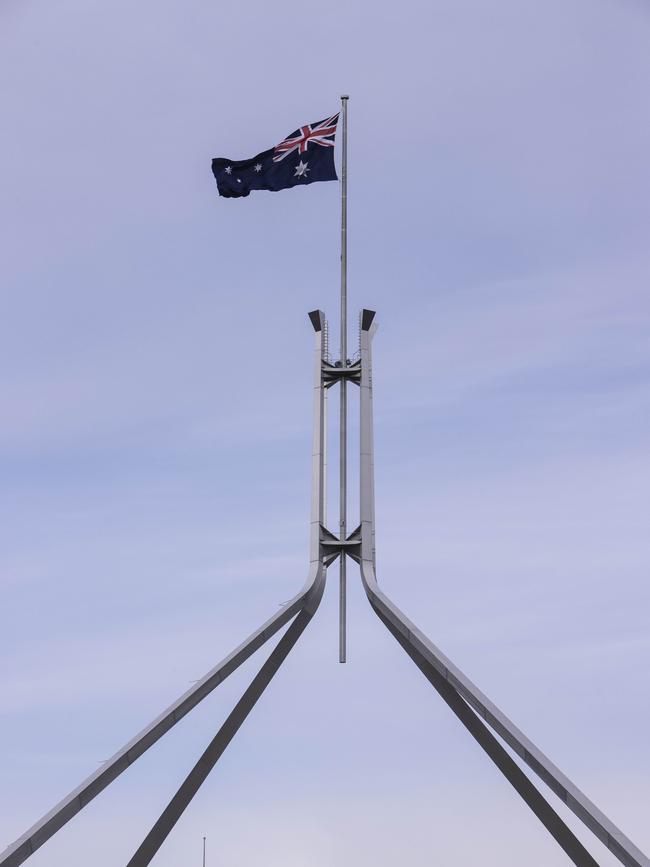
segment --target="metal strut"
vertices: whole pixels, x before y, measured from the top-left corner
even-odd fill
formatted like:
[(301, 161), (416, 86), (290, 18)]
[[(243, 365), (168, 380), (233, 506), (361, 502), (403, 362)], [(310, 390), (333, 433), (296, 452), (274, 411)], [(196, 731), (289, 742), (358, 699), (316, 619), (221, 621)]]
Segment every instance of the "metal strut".
[(513, 722), (488, 699), (400, 610), (378, 586), (376, 578), (375, 549), (374, 463), (371, 346), (376, 327), (373, 311), (363, 310), (361, 320), (360, 468), (361, 576), (366, 594), (374, 611), (488, 755), (550, 832), (574, 863), (580, 867), (590, 867), (597, 863), (539, 792), (489, 730), (488, 726), (523, 760), (626, 867), (650, 867), (650, 860), (515, 726)]
[[(326, 577), (326, 567), (321, 541), (321, 531), (325, 518), (325, 473), (326, 451), (325, 422), (326, 396), (322, 364), (326, 353), (326, 321), (322, 311), (315, 311), (309, 315), (314, 327), (314, 420), (312, 462), (312, 489), (310, 535), (310, 565), (307, 579), (302, 589), (275, 614), (106, 762), (0, 854), (0, 867), (18, 867), (142, 755), (286, 624), (295, 619), (206, 752), (215, 762), (223, 751), (306, 626), (320, 603)], [(172, 803), (176, 809), (190, 786), (186, 779), (186, 788), (179, 792)], [(159, 835), (166, 819), (162, 817), (151, 832)], [(197, 768), (191, 777), (194, 782), (199, 778)]]
[(312, 605), (302, 610), (287, 630), (233, 710), (188, 775), (144, 840), (128, 863), (126, 867), (147, 867), (150, 863), (185, 810), (189, 805), (250, 712), (298, 640), (311, 619), (321, 599), (325, 584), (324, 571), (312, 598)]

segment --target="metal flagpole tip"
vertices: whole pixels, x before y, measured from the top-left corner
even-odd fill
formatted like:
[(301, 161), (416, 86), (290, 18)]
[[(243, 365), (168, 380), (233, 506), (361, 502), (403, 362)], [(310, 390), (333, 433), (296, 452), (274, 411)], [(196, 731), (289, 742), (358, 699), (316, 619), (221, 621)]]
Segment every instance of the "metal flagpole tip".
[(345, 94), (347, 95), (341, 95), (341, 100), (348, 100), (350, 98), (349, 95)]

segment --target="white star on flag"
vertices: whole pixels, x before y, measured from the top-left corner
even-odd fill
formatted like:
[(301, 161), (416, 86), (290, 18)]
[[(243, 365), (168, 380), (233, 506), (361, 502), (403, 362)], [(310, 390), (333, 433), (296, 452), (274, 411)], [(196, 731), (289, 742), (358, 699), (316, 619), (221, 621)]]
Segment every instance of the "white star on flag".
[(306, 177), (309, 170), (307, 162), (303, 163), (301, 160), (296, 167), (294, 176), (302, 177)]

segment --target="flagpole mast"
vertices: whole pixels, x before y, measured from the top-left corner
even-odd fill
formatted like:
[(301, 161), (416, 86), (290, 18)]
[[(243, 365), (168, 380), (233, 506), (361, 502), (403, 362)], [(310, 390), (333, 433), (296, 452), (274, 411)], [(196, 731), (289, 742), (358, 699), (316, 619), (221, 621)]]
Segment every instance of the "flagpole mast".
[[(340, 292), (340, 362), (342, 367), (347, 367), (347, 183), (347, 163), (348, 129), (347, 125), (348, 95), (341, 95), (342, 146), (341, 201), (341, 269)], [(340, 380), (340, 504), (339, 537), (344, 542), (347, 537), (347, 385), (345, 375)], [(346, 663), (346, 555), (343, 549), (340, 555), (339, 637), (339, 663)]]

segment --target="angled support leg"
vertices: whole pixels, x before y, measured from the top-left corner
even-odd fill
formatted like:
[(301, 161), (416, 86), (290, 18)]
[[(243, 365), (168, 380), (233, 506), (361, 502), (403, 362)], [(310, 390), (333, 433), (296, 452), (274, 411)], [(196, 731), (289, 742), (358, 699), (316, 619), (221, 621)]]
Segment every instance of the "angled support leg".
[(184, 781), (129, 862), (127, 867), (147, 867), (162, 845), (167, 837), (206, 779), (252, 709), (306, 628), (321, 600), (325, 581), (325, 569), (323, 568), (309, 608), (303, 609), (286, 631), (235, 707)]
[(139, 733), (0, 854), (0, 867), (18, 867), (151, 747), (265, 643), (300, 612), (307, 610), (321, 579), (323, 562), (320, 544), (320, 527), (324, 520), (325, 504), (325, 391), (322, 368), (326, 347), (326, 321), (322, 311), (315, 311), (309, 315), (314, 327), (314, 432), (312, 458), (312, 495), (310, 537), (310, 566), (307, 580), (299, 593), (295, 596), (240, 645)]
[(379, 613), (378, 615), (384, 624), (465, 727), (483, 749), (577, 867), (598, 867), (598, 863), (573, 833), (487, 727), (450, 684), (441, 676), (437, 670), (419, 655), (400, 632)]
[(650, 867), (650, 859), (635, 846), (514, 724), (504, 713), (409, 620), (379, 587), (376, 580), (375, 554), (374, 471), (371, 346), (375, 328), (373, 311), (362, 311), (361, 347), (360, 448), (361, 574), (365, 591), (373, 609), (448, 704), (576, 864), (594, 864), (593, 859), (528, 780), (528, 786), (520, 777), (521, 771), (501, 745), (488, 732), (483, 721), (529, 766), (618, 859), (626, 867)]
[(86, 779), (4, 851), (0, 856), (0, 867), (18, 867), (77, 814), (95, 797), (116, 779), (179, 721), (286, 624), (303, 608), (305, 601), (317, 578), (317, 571), (312, 568), (307, 582), (299, 594), (287, 603), (283, 608), (252, 634), (238, 647), (137, 735), (113, 755), (105, 764)]

